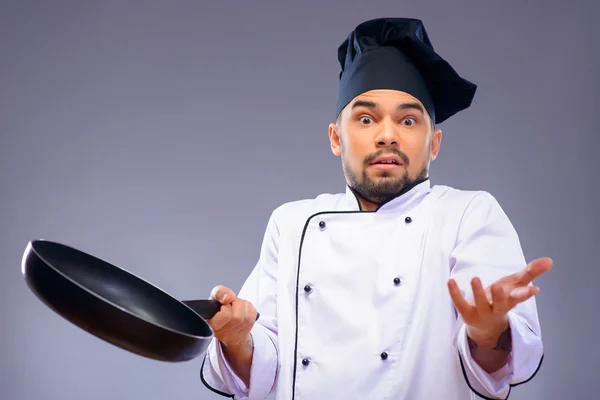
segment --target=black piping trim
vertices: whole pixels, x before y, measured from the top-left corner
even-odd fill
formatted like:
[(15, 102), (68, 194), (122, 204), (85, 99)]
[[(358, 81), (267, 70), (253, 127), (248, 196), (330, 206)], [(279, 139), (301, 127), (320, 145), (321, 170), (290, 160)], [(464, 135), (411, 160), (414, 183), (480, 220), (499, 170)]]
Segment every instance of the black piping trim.
[[(510, 396), (512, 389), (513, 388), (528, 382), (533, 379), (540, 369), (544, 359), (544, 355), (543, 353), (536, 369), (531, 376), (527, 379), (521, 382), (514, 384), (509, 384), (509, 391), (507, 395), (503, 400), (507, 400)], [(460, 363), (464, 378), (468, 386), (472, 392), (481, 398), (487, 400), (497, 400), (499, 399), (490, 398), (483, 395), (475, 390), (471, 385), (468, 379), (462, 357), (459, 352), (459, 357)]]
[(293, 380), (292, 385), (292, 400), (295, 398), (295, 392), (298, 358), (297, 359), (298, 342), (298, 314), (299, 300), (298, 302), (299, 294), (299, 278), (303, 243), (308, 225), (313, 218), (320, 215), (329, 214), (347, 214), (370, 213), (375, 211), (366, 211), (352, 210), (350, 211), (324, 211), (313, 214), (307, 218), (302, 233), (300, 241), (298, 261), (296, 281), (295, 308), (295, 335), (294, 358)]
[(214, 388), (208, 384), (208, 382), (204, 379), (203, 372), (204, 367), (206, 359), (206, 355), (202, 363), (200, 371), (200, 375), (201, 381), (206, 387), (207, 388), (213, 392), (222, 396), (230, 398), (235, 399), (235, 395), (226, 393)]
[(347, 214), (368, 213), (372, 213), (376, 212), (384, 205), (406, 193), (419, 184), (429, 180), (429, 177), (426, 177), (405, 188), (392, 198), (377, 207), (375, 211), (362, 210), (358, 196), (354, 190), (350, 187), (349, 187), (356, 199), (359, 210), (341, 211), (323, 211), (315, 213), (308, 217), (303, 228), (300, 241), (298, 259), (296, 282), (295, 305), (295, 333), (294, 356), (293, 378), (292, 387), (292, 400), (295, 400), (295, 393), (298, 359), (298, 331), (299, 283), (299, 278), (303, 244), (307, 228), (311, 220), (318, 215), (333, 214)]

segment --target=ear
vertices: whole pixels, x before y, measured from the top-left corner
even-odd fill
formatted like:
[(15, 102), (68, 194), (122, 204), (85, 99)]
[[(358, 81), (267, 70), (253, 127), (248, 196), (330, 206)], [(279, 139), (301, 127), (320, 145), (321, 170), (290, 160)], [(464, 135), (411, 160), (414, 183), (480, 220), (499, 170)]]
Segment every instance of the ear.
[(440, 149), (442, 136), (442, 132), (439, 128), (432, 133), (431, 146), (431, 150), (430, 161), (432, 161), (436, 159)]
[(334, 155), (339, 156), (341, 155), (341, 146), (340, 139), (341, 141), (339, 128), (335, 123), (331, 123), (328, 128), (330, 141), (331, 149)]

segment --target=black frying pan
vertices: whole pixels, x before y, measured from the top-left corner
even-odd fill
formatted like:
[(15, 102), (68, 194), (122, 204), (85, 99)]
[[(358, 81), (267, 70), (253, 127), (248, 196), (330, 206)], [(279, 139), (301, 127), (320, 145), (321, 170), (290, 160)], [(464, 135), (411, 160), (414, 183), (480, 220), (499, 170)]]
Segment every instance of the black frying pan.
[(162, 361), (178, 362), (191, 360), (205, 351), (215, 334), (206, 320), (211, 318), (220, 310), (221, 304), (215, 300), (201, 300), (179, 301), (162, 290), (125, 270), (93, 256), (65, 245), (45, 240), (35, 240), (28, 243), (22, 259), (22, 272), (29, 288), (45, 304), (67, 320), (94, 335), (121, 348), (142, 356)]

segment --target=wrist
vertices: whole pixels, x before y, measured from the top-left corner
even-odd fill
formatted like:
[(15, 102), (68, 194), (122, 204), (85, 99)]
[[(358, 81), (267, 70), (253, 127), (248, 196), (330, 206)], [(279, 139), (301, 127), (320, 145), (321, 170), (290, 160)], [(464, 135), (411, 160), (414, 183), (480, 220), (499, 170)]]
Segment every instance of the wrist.
[(225, 360), (226, 360), (233, 371), (242, 381), (246, 387), (250, 387), (250, 378), (252, 366), (252, 362), (254, 353), (254, 344), (250, 332), (245, 340), (227, 343), (220, 341), (221, 346)]
[(485, 327), (479, 327), (467, 325), (466, 330), (467, 336), (479, 346), (495, 347), (500, 337), (507, 332), (510, 328), (508, 317), (498, 322)]
[(220, 341), (221, 346), (225, 352), (241, 352), (251, 350), (253, 349), (253, 340), (252, 336), (249, 332), (245, 339), (233, 342), (228, 342)]

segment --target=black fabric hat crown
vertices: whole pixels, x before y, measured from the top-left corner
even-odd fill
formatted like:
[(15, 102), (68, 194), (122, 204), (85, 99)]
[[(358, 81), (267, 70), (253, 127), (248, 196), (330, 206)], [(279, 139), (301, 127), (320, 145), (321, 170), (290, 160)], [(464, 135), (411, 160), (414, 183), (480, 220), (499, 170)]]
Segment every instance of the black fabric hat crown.
[(406, 92), (421, 101), (435, 123), (439, 124), (458, 112), (469, 107), (474, 97), (477, 86), (469, 81), (460, 77), (450, 64), (439, 56), (434, 50), (422, 21), (410, 18), (380, 18), (366, 21), (357, 26), (338, 48), (338, 59), (341, 66), (340, 79), (336, 116), (357, 96), (370, 90), (381, 89), (391, 89)]

